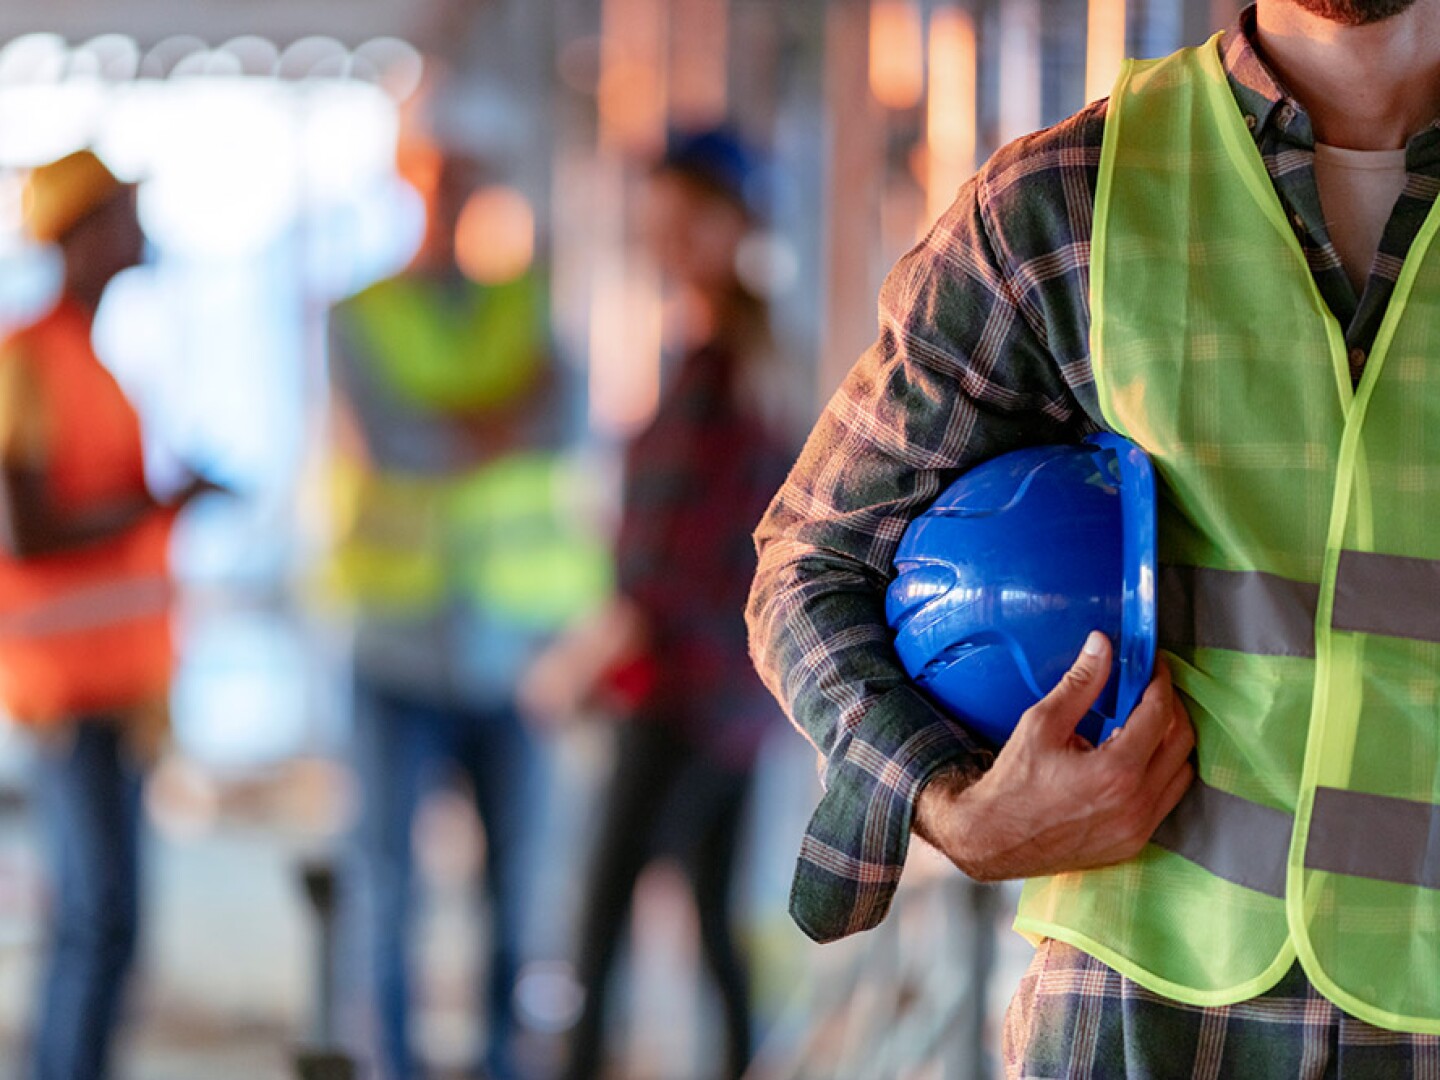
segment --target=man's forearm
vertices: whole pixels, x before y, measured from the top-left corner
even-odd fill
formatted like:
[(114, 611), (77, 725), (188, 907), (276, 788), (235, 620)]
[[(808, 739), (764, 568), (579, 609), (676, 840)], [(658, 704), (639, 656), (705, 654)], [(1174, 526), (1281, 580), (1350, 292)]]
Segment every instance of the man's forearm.
[(912, 831), (932, 846), (944, 851), (944, 836), (947, 816), (956, 799), (972, 786), (984, 775), (984, 771), (975, 764), (955, 764), (940, 768), (922, 787), (916, 799)]
[(887, 763), (885, 787), (911, 795), (940, 768), (952, 765), (971, 777), (980, 775), (989, 764), (991, 752), (957, 724), (940, 714), (914, 687), (895, 654), (883, 611), (884, 580), (857, 561), (818, 551), (796, 542), (778, 540), (761, 544), (761, 557), (748, 611), (752, 652), (758, 671), (796, 725), (817, 748), (826, 762), (826, 785), (838, 773), (841, 762), (852, 753), (862, 760), (884, 754)]
[(748, 609), (752, 654), (760, 675), (795, 723), (827, 758), (843, 747), (843, 741), (874, 701), (906, 680), (891, 647), (879, 603), (885, 584), (855, 561), (820, 552), (797, 542), (777, 540), (762, 543), (760, 562)]
[(816, 941), (828, 941), (877, 924), (886, 913), (906, 859), (916, 795), (939, 770), (958, 764), (981, 770), (990, 755), (910, 683), (895, 656), (883, 615), (883, 579), (863, 565), (794, 541), (776, 540), (761, 544), (762, 555), (749, 610), (753, 652), (761, 672), (794, 721), (823, 755), (825, 792), (808, 827), (797, 865), (790, 910), (798, 925)]

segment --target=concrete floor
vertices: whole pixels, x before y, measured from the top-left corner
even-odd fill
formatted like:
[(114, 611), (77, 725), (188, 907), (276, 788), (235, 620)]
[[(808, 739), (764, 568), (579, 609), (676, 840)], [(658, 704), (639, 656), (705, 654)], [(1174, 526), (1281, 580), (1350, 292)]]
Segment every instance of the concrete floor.
[[(164, 771), (151, 786), (147, 931), (118, 1080), (291, 1080), (290, 1051), (308, 1030), (314, 930), (296, 875), (302, 860), (335, 846), (348, 816), (344, 776), (318, 763), (292, 763), (263, 776), (219, 781), (190, 765)], [(614, 1074), (633, 1080), (699, 1080), (720, 1049), (712, 996), (700, 977), (693, 910), (680, 872), (661, 864), (646, 874), (636, 898), (632, 948), (615, 1036), (623, 1057)], [(416, 833), (425, 892), (416, 1040), (439, 1076), (456, 1075), (484, 1035), (475, 1026), (474, 970), (486, 933), (474, 886), (482, 840), (460, 795), (443, 795), (433, 801)], [(807, 943), (783, 913), (790, 868), (813, 796), (812, 756), (802, 748), (788, 746), (762, 776), (755, 815), (767, 827), (755, 830), (743, 892), (762, 1036), (776, 1016), (791, 1018), (773, 1029), (772, 1042), (794, 1037), (796, 1012), (785, 1013), (812, 971), (824, 974), (846, 963), (844, 948), (821, 950)], [(18, 1079), (41, 938), (44, 880), (24, 814), (13, 806), (0, 818), (0, 1080)], [(535, 949), (544, 960), (529, 988), (539, 1020), (552, 1025), (564, 989), (566, 917), (576, 895), (587, 799), (585, 769), (562, 771), (568, 801), (551, 825), (574, 849), (547, 860), (548, 878), (539, 892), (559, 930)], [(1007, 934), (993, 991), (996, 1017), (1029, 954), (1019, 939)], [(555, 1039), (540, 1033), (531, 1048), (537, 1061), (554, 1055)], [(364, 1030), (363, 1010), (344, 1013), (349, 1030)]]

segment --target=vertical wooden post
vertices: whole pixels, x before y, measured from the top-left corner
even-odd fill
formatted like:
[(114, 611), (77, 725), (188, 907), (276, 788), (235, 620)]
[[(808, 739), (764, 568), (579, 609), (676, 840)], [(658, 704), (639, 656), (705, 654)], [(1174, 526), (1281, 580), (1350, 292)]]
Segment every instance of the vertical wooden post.
[(974, 13), (968, 8), (947, 5), (932, 11), (930, 22), (926, 128), (927, 174), (927, 216), (932, 223), (949, 207), (960, 187), (975, 171), (978, 141), (979, 93), (979, 60), (978, 37)]
[(677, 127), (696, 128), (714, 125), (726, 119), (728, 100), (729, 42), (729, 0), (672, 0), (668, 70), (671, 121)]
[(825, 24), (824, 94), (829, 138), (826, 186), (830, 198), (825, 209), (824, 271), (827, 279), (817, 390), (821, 401), (827, 399), (856, 359), (876, 337), (875, 312), (879, 280), (873, 257), (884, 159), (883, 120), (871, 97), (868, 78), (869, 5), (858, 0), (838, 0), (828, 7)]
[(999, 106), (998, 142), (1002, 144), (1042, 127), (1042, 0), (1008, 0), (999, 10), (999, 60), (1001, 92)]
[(1089, 102), (1108, 96), (1126, 55), (1127, 33), (1127, 0), (1089, 0), (1087, 35), (1085, 99)]

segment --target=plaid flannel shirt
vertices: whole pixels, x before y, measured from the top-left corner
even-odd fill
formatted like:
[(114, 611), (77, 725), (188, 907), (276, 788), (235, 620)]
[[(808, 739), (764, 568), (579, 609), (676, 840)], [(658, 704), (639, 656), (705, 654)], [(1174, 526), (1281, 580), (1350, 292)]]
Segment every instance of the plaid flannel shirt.
[(1181, 1077), (1197, 1080), (1280, 1078), (1287, 1080), (1440, 1080), (1440, 1037), (1385, 1030), (1350, 1016), (1318, 992), (1297, 963), (1271, 990), (1240, 1004), (1207, 1008), (1178, 1004), (1133, 982), (1073, 946), (1052, 939), (1041, 944), (1007, 1011), (1001, 1037), (1004, 1076), (1024, 1080), (1059, 1077), (1128, 1080)]
[(616, 543), (617, 589), (645, 614), (656, 684), (640, 707), (640, 720), (669, 724), (718, 764), (738, 769), (751, 768), (766, 733), (781, 723), (778, 711), (748, 661), (742, 608), (757, 562), (749, 534), (793, 458), (793, 446), (776, 436), (736, 390), (746, 362), (732, 347), (716, 342), (688, 352), (670, 380), (652, 423), (634, 438), (625, 453), (622, 515)]
[[(1028, 445), (1072, 441), (1103, 428), (1089, 355), (1089, 243), (1107, 103), (1101, 100), (1060, 124), (1002, 147), (963, 189), (935, 227), (889, 274), (880, 296), (879, 340), (861, 357), (827, 407), (756, 534), (761, 560), (748, 609), (753, 657), (764, 679), (824, 758), (825, 791), (803, 841), (791, 897), (792, 916), (811, 937), (825, 941), (874, 926), (887, 912), (905, 860), (915, 799), (926, 781), (944, 766), (983, 771), (993, 757), (990, 750), (912, 687), (894, 653), (882, 606), (894, 552), (905, 527), (961, 472), (991, 457)], [(1407, 252), (1440, 188), (1440, 125), (1412, 137), (1407, 150), (1408, 182), (1384, 231), (1378, 255), (1362, 294), (1357, 296), (1328, 233), (1314, 174), (1314, 135), (1308, 114), (1279, 83), (1255, 48), (1253, 7), (1225, 34), (1220, 51), (1236, 101), (1255, 140), (1323, 296), (1346, 332), (1353, 376), (1359, 377)]]

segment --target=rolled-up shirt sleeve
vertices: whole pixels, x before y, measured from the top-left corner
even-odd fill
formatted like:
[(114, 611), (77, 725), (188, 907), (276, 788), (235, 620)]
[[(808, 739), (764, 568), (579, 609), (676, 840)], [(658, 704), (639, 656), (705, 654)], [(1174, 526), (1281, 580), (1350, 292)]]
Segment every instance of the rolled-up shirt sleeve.
[[(823, 757), (824, 794), (804, 838), (791, 895), (791, 914), (809, 937), (826, 941), (878, 924), (888, 909), (905, 860), (916, 796), (930, 777), (948, 765), (980, 772), (991, 762), (992, 751), (914, 687), (898, 661), (883, 610), (895, 549), (906, 527), (962, 470), (1020, 446), (1074, 440), (1095, 427), (1073, 396), (1076, 364), (1088, 379), (1088, 353), (1072, 329), (1060, 333), (1073, 357), (1069, 372), (1049, 340), (1057, 331), (1047, 304), (1084, 291), (1083, 242), (1070, 234), (1063, 208), (1050, 220), (1028, 214), (1038, 244), (1055, 265), (1016, 262), (1012, 251), (994, 242), (996, 169), (1006, 169), (1012, 197), (1017, 156), (1002, 154), (965, 188), (931, 233), (890, 272), (879, 299), (879, 338), (855, 365), (827, 406), (756, 533), (759, 563), (747, 610), (753, 660), (768, 686)], [(1084, 313), (1069, 312), (1060, 321), (1084, 319)]]

